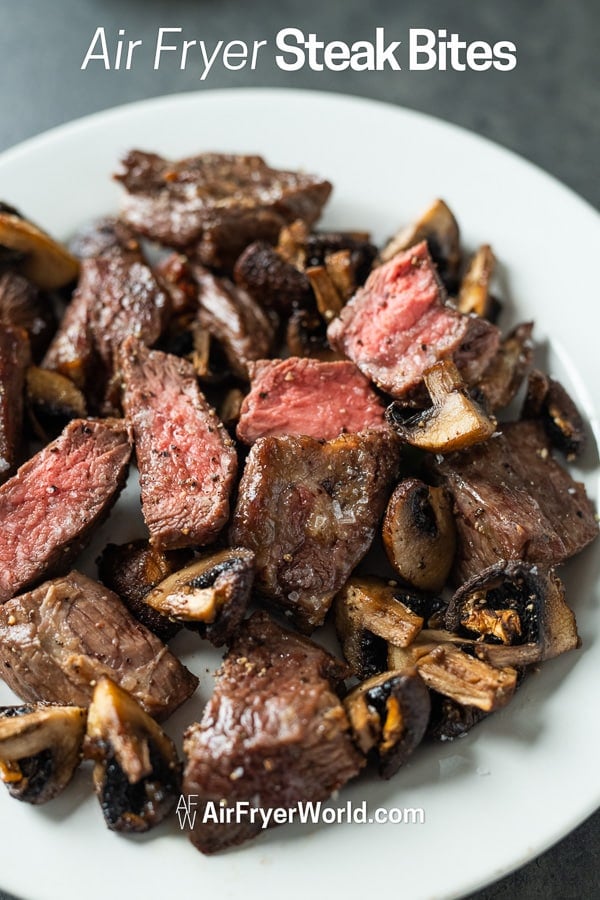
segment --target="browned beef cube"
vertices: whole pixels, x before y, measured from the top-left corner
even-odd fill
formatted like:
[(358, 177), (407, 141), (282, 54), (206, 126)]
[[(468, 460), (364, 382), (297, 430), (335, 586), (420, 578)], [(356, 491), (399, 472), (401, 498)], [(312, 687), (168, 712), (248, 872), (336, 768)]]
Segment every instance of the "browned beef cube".
[(500, 337), (496, 327), (482, 318), (460, 314), (455, 308), (445, 304), (445, 292), (430, 256), (426, 241), (394, 257), (387, 263), (373, 270), (366, 282), (328, 327), (327, 335), (331, 345), (350, 358), (375, 384), (395, 398), (402, 398), (420, 385), (424, 371), (442, 358), (452, 357), (467, 383), (473, 383), (485, 369), (498, 349)]
[(25, 702), (45, 701), (67, 705), (87, 706), (91, 701), (96, 681), (103, 675), (107, 675), (136, 698), (148, 713), (159, 718), (166, 717), (192, 695), (198, 680), (168, 650), (157, 637), (132, 617), (116, 595), (96, 582), (73, 570), (69, 575), (43, 584), (34, 590), (12, 599), (0, 608), (0, 673), (8, 685)]
[(25, 372), (30, 360), (29, 342), (26, 333), (23, 329), (0, 325), (0, 483), (8, 477), (17, 464), (17, 455), (22, 441), (23, 396)]
[(270, 601), (287, 611), (302, 630), (309, 631), (322, 624), (334, 596), (369, 549), (398, 469), (398, 444), (394, 435), (385, 431), (370, 431), (357, 434), (345, 435), (326, 443), (302, 435), (259, 439), (251, 449), (241, 481), (231, 532), (232, 544), (253, 550), (256, 556), (256, 587)]
[(557, 564), (580, 551), (598, 535), (598, 526), (594, 510), (582, 484), (574, 481), (570, 475), (551, 455), (549, 441), (540, 422), (525, 421), (505, 425), (501, 434), (467, 450), (452, 454), (434, 466), (453, 496), (459, 542), (456, 564), (456, 580), (461, 583), (501, 559), (520, 559), (534, 563)]
[(207, 805), (212, 803), (218, 812), (223, 801), (229, 806), (245, 801), (249, 808), (268, 810), (273, 807), (293, 808), (301, 801), (322, 801), (358, 773), (364, 760), (351, 741), (348, 721), (335, 689), (346, 673), (344, 665), (313, 643), (280, 628), (263, 613), (256, 613), (245, 624), (232, 645), (220, 671), (213, 696), (205, 709), (201, 722), (190, 727), (185, 734), (184, 747), (186, 758), (183, 793), (199, 797), (196, 824), (191, 836), (193, 842), (203, 853), (213, 853), (256, 836), (261, 829), (261, 817), (224, 824), (202, 821)]
[(0, 603), (48, 575), (64, 572), (74, 558), (86, 545), (94, 528), (107, 517), (125, 482), (131, 449), (126, 428), (121, 420), (72, 420), (60, 436), (24, 464), (12, 478), (0, 487)]
[(120, 359), (123, 378), (123, 405), (133, 429), (140, 480), (143, 514), (151, 536), (151, 543), (161, 550), (204, 545), (213, 542), (229, 518), (229, 499), (237, 469), (237, 457), (234, 445), (214, 411), (200, 392), (192, 365), (186, 361), (159, 351), (151, 351), (135, 340), (129, 338), (122, 346)]
[(261, 157), (207, 153), (173, 162), (151, 153), (133, 150), (122, 160), (122, 167), (115, 177), (125, 186), (127, 192), (122, 205), (122, 217), (139, 233), (168, 246), (187, 251), (205, 265), (230, 270), (243, 249), (253, 241), (262, 240), (275, 244), (282, 226), (300, 218), (310, 225), (316, 221), (331, 191), (331, 183), (311, 175), (271, 169)]

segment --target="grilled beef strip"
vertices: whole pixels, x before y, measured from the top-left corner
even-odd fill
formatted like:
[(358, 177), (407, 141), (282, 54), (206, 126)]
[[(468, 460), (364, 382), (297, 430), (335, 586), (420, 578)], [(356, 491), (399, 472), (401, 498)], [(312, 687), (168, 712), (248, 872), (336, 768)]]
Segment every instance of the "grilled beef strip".
[(78, 572), (73, 571), (68, 575), (48, 582), (9, 601), (0, 608), (0, 674), (8, 686), (26, 703), (45, 701), (66, 705), (89, 706), (96, 681), (105, 674), (134, 696), (146, 711), (157, 718), (166, 718), (193, 693), (198, 683), (197, 678), (184, 667), (156, 636), (134, 619), (114, 593)]
[(160, 550), (206, 545), (215, 540), (229, 518), (229, 498), (237, 470), (237, 457), (234, 445), (215, 413), (199, 390), (192, 364), (163, 352), (150, 350), (132, 337), (122, 344), (120, 361), (123, 383), (123, 406), (133, 430), (140, 481), (143, 514), (150, 533), (151, 545)]
[(23, 399), (25, 372), (30, 360), (30, 349), (27, 334), (23, 329), (0, 325), (0, 483), (6, 480), (16, 466), (22, 438), (23, 406)]
[(139, 259), (141, 254), (139, 242), (133, 231), (123, 222), (114, 217), (107, 216), (90, 221), (78, 231), (70, 242), (69, 249), (75, 256), (81, 259), (94, 258), (121, 254), (128, 251), (135, 257)]
[(232, 371), (243, 380), (248, 380), (248, 366), (250, 362), (269, 356), (274, 338), (274, 328), (267, 315), (248, 293), (225, 278), (218, 278), (208, 271), (198, 266), (193, 266), (192, 272), (199, 289), (199, 325), (220, 342)]
[(136, 231), (167, 246), (186, 251), (204, 265), (230, 271), (246, 245), (258, 240), (276, 243), (281, 227), (299, 218), (310, 225), (316, 221), (331, 192), (331, 183), (314, 176), (269, 168), (261, 157), (207, 153), (173, 162), (154, 154), (132, 149), (125, 157), (115, 178), (122, 183), (127, 192), (122, 203), (122, 218)]
[(197, 848), (208, 855), (257, 836), (261, 829), (261, 818), (226, 824), (202, 821), (204, 811), (211, 802), (218, 811), (222, 802), (231, 805), (241, 800), (265, 811), (273, 807), (293, 808), (300, 802), (324, 800), (359, 772), (365, 760), (353, 745), (346, 715), (337, 694), (340, 683), (347, 674), (345, 665), (310, 641), (284, 630), (263, 613), (255, 613), (243, 626), (234, 641), (218, 675), (214, 693), (205, 709), (201, 722), (189, 727), (184, 738), (185, 767), (183, 793), (198, 796), (198, 816), (190, 837)]
[(351, 361), (323, 362), (306, 358), (292, 357), (287, 359), (262, 360), (250, 365), (251, 389), (243, 401), (237, 431), (237, 438), (250, 445), (261, 437), (304, 434), (319, 439), (331, 440), (343, 433), (355, 433), (369, 429), (386, 428), (383, 405), (365, 377)]
[(79, 283), (58, 330), (42, 362), (42, 366), (68, 376), (85, 392), (94, 406), (105, 411), (114, 409), (117, 403), (115, 376), (118, 348), (126, 336), (133, 336), (149, 345), (154, 344), (161, 334), (169, 312), (167, 295), (161, 290), (151, 270), (142, 259), (139, 249), (127, 249), (115, 246), (103, 256), (83, 259)]
[(334, 596), (369, 549), (398, 470), (399, 447), (395, 436), (385, 431), (369, 431), (358, 434), (344, 435), (330, 442), (321, 442), (306, 436), (269, 437), (258, 440), (251, 449), (240, 484), (237, 504), (230, 533), (232, 545), (253, 549), (256, 556), (256, 588), (268, 600), (286, 611), (301, 630), (308, 632), (322, 624)]
[(25, 463), (12, 478), (0, 487), (0, 603), (45, 577), (64, 572), (77, 554), (86, 546), (94, 528), (106, 518), (125, 483), (131, 449), (127, 430), (122, 420), (72, 420), (59, 437)]
[(496, 327), (482, 318), (460, 314), (454, 307), (446, 304), (446, 295), (428, 250), (427, 243), (423, 241), (372, 271), (365, 284), (346, 305), (339, 316), (329, 324), (327, 334), (330, 344), (351, 359), (377, 386), (397, 399), (401, 399), (420, 386), (424, 371), (442, 359), (451, 357), (468, 384), (474, 383), (486, 368), (498, 349), (501, 335)]
[(542, 424), (536, 421), (524, 421), (504, 425), (500, 434), (481, 444), (433, 462), (434, 470), (452, 495), (457, 524), (458, 548), (455, 564), (455, 581), (460, 584), (499, 560), (519, 559), (528, 562), (552, 565), (560, 563), (581, 550), (598, 535), (598, 527), (593, 506), (586, 494), (583, 484), (574, 481), (552, 456), (550, 444)]
[(308, 278), (304, 273), (282, 258), (272, 246), (264, 242), (254, 242), (247, 247), (236, 262), (233, 275), (236, 284), (247, 292), (262, 307), (270, 307), (281, 313), (289, 315), (295, 308), (309, 308), (314, 309), (315, 303), (313, 292)]
[(53, 308), (48, 297), (44, 295), (28, 280), (19, 274), (9, 271), (0, 275), (0, 325), (7, 325), (25, 329), (28, 334), (33, 358), (38, 360), (45, 350), (56, 326), (56, 322)]

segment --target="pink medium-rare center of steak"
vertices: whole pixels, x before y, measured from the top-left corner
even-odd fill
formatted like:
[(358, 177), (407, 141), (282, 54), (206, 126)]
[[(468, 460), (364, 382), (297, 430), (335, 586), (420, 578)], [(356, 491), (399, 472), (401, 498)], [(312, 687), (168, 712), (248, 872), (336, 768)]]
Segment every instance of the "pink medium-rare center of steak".
[(344, 353), (383, 390), (395, 397), (400, 398), (419, 385), (425, 370), (442, 358), (453, 357), (459, 368), (468, 369), (469, 380), (482, 372), (499, 346), (499, 331), (488, 322), (458, 313), (452, 306), (444, 305), (445, 293), (427, 248), (427, 243), (423, 241), (374, 270), (365, 283), (328, 328), (328, 338), (333, 347)]
[(262, 360), (251, 367), (251, 392), (244, 398), (237, 430), (237, 437), (250, 445), (261, 437), (286, 435), (307, 435), (317, 439), (332, 440), (342, 433), (356, 433), (370, 429), (385, 428), (384, 407), (365, 377), (351, 361), (323, 362), (307, 358), (292, 357), (284, 360)]
[(0, 602), (4, 602), (20, 590), (33, 584), (47, 574), (63, 571), (74, 557), (86, 544), (91, 531), (107, 515), (125, 482), (131, 450), (126, 426), (119, 420), (72, 420), (58, 438), (24, 464), (15, 475), (0, 488)]
[(133, 339), (128, 339), (121, 349), (121, 368), (124, 382), (123, 405), (133, 429), (139, 470), (143, 514), (154, 546), (165, 549), (206, 545), (215, 539), (229, 517), (229, 497), (237, 469), (237, 455), (232, 441), (198, 387), (193, 367), (186, 361), (159, 351), (152, 351)]

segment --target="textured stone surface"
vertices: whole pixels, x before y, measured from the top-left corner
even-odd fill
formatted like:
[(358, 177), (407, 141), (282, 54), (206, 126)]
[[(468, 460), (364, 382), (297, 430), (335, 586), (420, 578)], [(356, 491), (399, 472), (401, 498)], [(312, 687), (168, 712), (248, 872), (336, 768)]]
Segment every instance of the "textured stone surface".
[[(600, 94), (597, 77), (597, 37), (600, 25), (600, 4), (591, 0), (478, 0), (456, 0), (450, 5), (434, 0), (346, 0), (329, 4), (300, 4), (295, 0), (264, 0), (193, 3), (188, 0), (147, 0), (143, 2), (60, 0), (52, 5), (45, 0), (0, 0), (0, 150), (72, 118), (133, 100), (187, 90), (248, 86), (275, 86), (332, 90), (376, 98), (424, 111), (481, 133), (540, 165), (596, 205), (600, 205), (600, 181), (597, 176), (597, 156), (600, 143)], [(176, 59), (164, 61), (159, 72), (152, 72), (152, 39), (159, 25), (181, 25), (188, 36), (207, 40), (272, 38), (280, 28), (291, 26), (316, 31), (326, 40), (370, 38), (375, 27), (383, 24), (390, 39), (411, 27), (447, 28), (470, 40), (514, 40), (518, 45), (518, 66), (512, 73), (395, 72), (367, 73), (283, 73), (274, 67), (268, 54), (254, 73), (226, 71), (216, 67), (203, 83), (195, 66), (179, 72)], [(472, 896), (478, 900), (564, 900), (600, 895), (600, 812), (596, 814), (562, 842), (513, 875)], [(128, 38), (145, 40), (132, 72), (106, 72), (96, 65), (81, 73), (79, 69), (94, 30), (100, 23), (113, 32), (125, 27)]]

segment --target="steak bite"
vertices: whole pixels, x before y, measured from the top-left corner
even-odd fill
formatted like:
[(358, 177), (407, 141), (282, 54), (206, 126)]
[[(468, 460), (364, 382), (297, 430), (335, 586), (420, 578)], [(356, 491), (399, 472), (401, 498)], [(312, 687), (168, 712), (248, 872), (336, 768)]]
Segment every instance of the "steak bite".
[(253, 550), (256, 557), (256, 588), (269, 600), (286, 611), (301, 630), (308, 632), (322, 624), (334, 596), (369, 549), (397, 472), (399, 452), (396, 438), (387, 431), (371, 431), (339, 437), (327, 443), (305, 436), (268, 437), (258, 440), (249, 453), (241, 483), (230, 535), (232, 544)]
[[(335, 690), (347, 673), (344, 665), (312, 642), (282, 629), (263, 613), (255, 613), (244, 625), (234, 641), (219, 673), (214, 693), (205, 709), (201, 722), (190, 726), (184, 737), (185, 766), (183, 793), (198, 797), (198, 814), (190, 839), (204, 853), (213, 853), (252, 838), (261, 831), (262, 817), (257, 813), (277, 807), (292, 809), (300, 802), (324, 800), (359, 772), (365, 760), (354, 746), (349, 731), (349, 722)], [(224, 824), (202, 819), (208, 804), (231, 806), (244, 801), (257, 812), (255, 818)]]
[(248, 362), (269, 356), (274, 337), (274, 330), (271, 322), (264, 311), (246, 291), (224, 278), (218, 278), (206, 270), (195, 265), (192, 272), (199, 288), (199, 324), (220, 342), (233, 372), (243, 379), (248, 380)]
[(160, 640), (130, 615), (117, 596), (96, 582), (74, 570), (66, 576), (44, 583), (32, 591), (14, 598), (0, 608), (0, 673), (9, 687), (26, 703), (44, 701), (66, 705), (88, 706), (92, 699), (95, 683), (105, 674), (133, 695), (148, 713), (158, 718), (167, 717), (195, 691), (198, 681), (168, 650)]
[(345, 432), (352, 433), (386, 427), (384, 419), (384, 407), (366, 379), (351, 361), (323, 362), (306, 358), (293, 357), (283, 360), (263, 360), (251, 365), (251, 390), (243, 401), (236, 437), (250, 445), (261, 437), (304, 434), (319, 439), (330, 440)]
[(519, 559), (531, 563), (558, 564), (581, 550), (598, 535), (598, 527), (593, 506), (586, 494), (583, 484), (576, 482), (551, 456), (549, 443), (542, 424), (532, 421), (505, 424), (501, 434), (484, 443), (435, 461), (434, 468), (453, 497), (458, 537), (458, 549), (455, 566), (456, 581), (460, 584), (501, 559)]
[(214, 541), (229, 517), (229, 498), (237, 470), (237, 455), (232, 441), (198, 387), (193, 367), (186, 361), (162, 352), (148, 350), (142, 343), (130, 338), (122, 346), (120, 360), (123, 382), (123, 406), (133, 430), (140, 481), (143, 515), (149, 530), (152, 545), (161, 550), (205, 545)]
[(29, 337), (32, 353), (35, 359), (39, 359), (46, 348), (56, 325), (54, 312), (48, 297), (43, 295), (32, 283), (22, 276), (10, 271), (0, 274), (0, 323), (4, 325), (13, 326), (25, 329)]
[(168, 312), (167, 296), (159, 287), (151, 270), (143, 260), (138, 250), (124, 249), (115, 246), (103, 256), (84, 259), (81, 266), (81, 274), (77, 289), (42, 363), (43, 367), (57, 371), (72, 379), (79, 387), (95, 398), (100, 406), (111, 386), (116, 366), (116, 356), (120, 345), (127, 336), (134, 336), (150, 346), (157, 341), (162, 331)]
[(318, 219), (331, 191), (331, 183), (315, 176), (270, 168), (261, 157), (207, 153), (173, 162), (151, 153), (133, 150), (126, 155), (115, 178), (123, 184), (127, 191), (122, 204), (122, 217), (136, 231), (167, 246), (187, 251), (203, 264), (223, 269), (231, 269), (240, 253), (248, 244), (258, 240), (276, 243), (281, 227), (299, 218), (311, 225)]
[(25, 331), (20, 328), (14, 328), (0, 325), (0, 483), (8, 477), (17, 463), (17, 455), (22, 441), (23, 399), (25, 372), (30, 360), (29, 342)]
[(445, 304), (446, 296), (427, 248), (427, 243), (423, 241), (374, 270), (365, 283), (329, 326), (327, 334), (331, 345), (353, 360), (363, 372), (384, 391), (399, 399), (420, 385), (424, 371), (446, 357), (452, 358), (467, 383), (473, 383), (483, 372), (498, 349), (500, 337), (498, 329), (487, 321), (478, 317), (462, 315), (453, 307)]
[(0, 488), (0, 603), (48, 575), (64, 572), (72, 560), (86, 545), (95, 527), (106, 518), (126, 480), (131, 449), (127, 431), (121, 420), (72, 420), (59, 437), (25, 463), (12, 478)]

